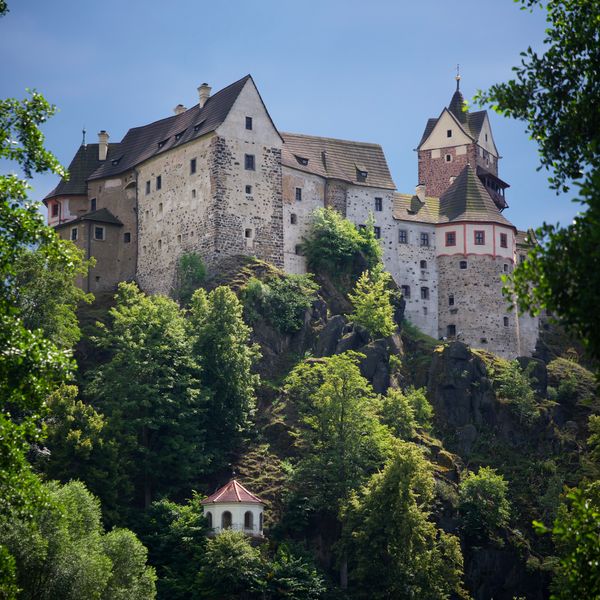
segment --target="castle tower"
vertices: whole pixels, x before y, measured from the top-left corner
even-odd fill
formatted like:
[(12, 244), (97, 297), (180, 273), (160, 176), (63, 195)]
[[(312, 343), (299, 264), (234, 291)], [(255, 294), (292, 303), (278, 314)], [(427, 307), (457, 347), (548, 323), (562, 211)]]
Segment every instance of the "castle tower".
[(505, 189), (510, 186), (498, 177), (498, 163), (500, 156), (494, 141), (489, 120), (486, 111), (469, 112), (460, 89), (460, 75), (456, 75), (456, 89), (448, 106), (444, 108), (439, 117), (428, 119), (422, 138), (417, 148), (418, 156), (418, 169), (419, 183), (425, 185), (427, 196), (441, 197), (453, 181), (463, 170), (466, 165), (470, 164), (500, 211), (506, 208)]

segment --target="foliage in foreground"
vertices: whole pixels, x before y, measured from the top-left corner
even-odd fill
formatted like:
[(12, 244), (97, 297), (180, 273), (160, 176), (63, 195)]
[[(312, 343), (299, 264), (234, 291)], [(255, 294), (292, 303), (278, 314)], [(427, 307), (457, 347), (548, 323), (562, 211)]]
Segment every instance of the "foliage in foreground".
[(206, 268), (199, 254), (192, 252), (188, 252), (180, 255), (177, 266), (177, 279), (175, 289), (175, 296), (182, 306), (187, 306), (190, 302), (193, 294), (202, 284), (206, 278)]

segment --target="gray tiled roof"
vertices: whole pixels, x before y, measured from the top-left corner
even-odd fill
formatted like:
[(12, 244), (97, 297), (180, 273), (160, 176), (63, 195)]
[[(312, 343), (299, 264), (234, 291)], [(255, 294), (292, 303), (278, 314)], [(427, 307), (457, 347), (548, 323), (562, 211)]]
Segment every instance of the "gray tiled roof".
[(416, 195), (395, 193), (393, 205), (393, 217), (398, 220), (433, 224), (438, 223), (440, 203), (439, 198), (435, 197), (426, 197), (423, 203)]
[(73, 220), (67, 221), (56, 226), (57, 228), (73, 224), (84, 221), (92, 221), (121, 226), (124, 224), (106, 208), (102, 208), (95, 211), (90, 212), (80, 216)]
[(105, 161), (89, 178), (96, 179), (108, 177), (119, 174), (134, 167), (148, 159), (213, 131), (223, 123), (241, 91), (251, 76), (247, 75), (243, 78), (222, 89), (210, 97), (202, 108), (197, 105), (180, 114), (171, 116), (147, 125), (130, 129), (120, 143), (119, 153), (113, 153), (112, 159)]
[[(44, 201), (57, 196), (68, 195), (87, 195), (87, 180), (93, 172), (106, 162), (98, 160), (98, 144), (94, 143), (80, 146), (75, 155), (68, 168), (69, 176), (68, 180), (62, 179), (56, 187), (45, 196)], [(119, 153), (120, 144), (109, 144), (107, 159), (109, 161)]]
[(514, 227), (500, 212), (471, 166), (467, 165), (447, 190), (440, 198), (440, 223), (458, 221), (491, 222)]
[(518, 230), (516, 237), (516, 242), (517, 246), (528, 247), (534, 246), (538, 244), (537, 240), (534, 230), (530, 229), (526, 231)]
[[(338, 179), (357, 185), (389, 189), (396, 188), (391, 176), (382, 147), (376, 144), (305, 135), (292, 133), (281, 133), (284, 143), (282, 154), (282, 161), (283, 165), (309, 173), (315, 174), (325, 178)], [(357, 180), (358, 171), (364, 171), (368, 173), (365, 182)]]

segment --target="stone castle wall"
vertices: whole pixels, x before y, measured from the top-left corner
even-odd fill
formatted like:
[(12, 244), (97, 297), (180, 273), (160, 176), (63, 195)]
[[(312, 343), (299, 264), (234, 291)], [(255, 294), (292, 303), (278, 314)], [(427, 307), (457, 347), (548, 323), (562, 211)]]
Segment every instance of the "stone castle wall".
[[(439, 197), (447, 190), (451, 183), (451, 178), (458, 176), (467, 164), (477, 165), (477, 146), (473, 144), (465, 145), (422, 150), (418, 151), (418, 171), (419, 183), (425, 184), (427, 196)], [(447, 154), (452, 158), (449, 162), (446, 158)]]

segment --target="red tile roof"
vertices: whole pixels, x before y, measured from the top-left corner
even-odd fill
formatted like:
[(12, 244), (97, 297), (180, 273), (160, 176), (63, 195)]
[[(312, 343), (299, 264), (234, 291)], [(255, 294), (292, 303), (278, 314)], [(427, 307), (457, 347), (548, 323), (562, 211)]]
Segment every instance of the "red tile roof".
[(224, 486), (202, 501), (202, 504), (234, 502), (249, 503), (256, 503), (263, 504), (265, 503), (248, 490), (236, 480), (234, 478)]

